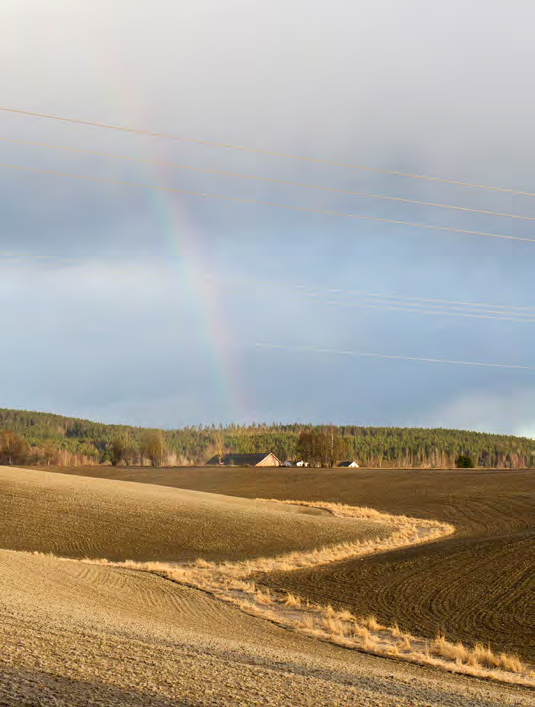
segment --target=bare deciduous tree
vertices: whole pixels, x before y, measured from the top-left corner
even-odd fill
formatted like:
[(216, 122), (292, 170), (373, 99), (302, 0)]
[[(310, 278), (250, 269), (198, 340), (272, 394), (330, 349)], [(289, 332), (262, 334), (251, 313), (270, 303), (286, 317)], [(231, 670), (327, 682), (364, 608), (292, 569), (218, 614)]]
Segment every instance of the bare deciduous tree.
[(219, 428), (216, 432), (214, 436), (214, 445), (219, 465), (223, 464), (222, 463), (222, 459), (225, 453), (225, 443), (223, 430)]
[(165, 443), (163, 433), (161, 430), (151, 430), (146, 433), (142, 447), (143, 456), (147, 458), (153, 467), (162, 465), (165, 452)]
[(0, 431), (0, 462), (9, 465), (21, 464), (25, 461), (28, 451), (28, 447), (27, 442), (13, 432), (8, 430)]

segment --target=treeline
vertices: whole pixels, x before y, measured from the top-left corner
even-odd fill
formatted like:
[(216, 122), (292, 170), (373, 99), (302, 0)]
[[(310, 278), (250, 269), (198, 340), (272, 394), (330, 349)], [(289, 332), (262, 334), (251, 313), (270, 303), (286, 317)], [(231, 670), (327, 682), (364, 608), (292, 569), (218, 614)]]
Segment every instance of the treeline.
[[(393, 428), (346, 426), (332, 427), (295, 424), (255, 424), (243, 426), (233, 424), (225, 427), (198, 426), (163, 432), (130, 426), (110, 425), (45, 413), (0, 409), (0, 430), (5, 438), (8, 432), (20, 439), (22, 446), (18, 452), (17, 461), (9, 460), (0, 437), (0, 463), (17, 463), (63, 465), (77, 465), (111, 463), (126, 463), (130, 465), (185, 465), (202, 464), (212, 456), (228, 452), (243, 453), (272, 451), (281, 461), (300, 459), (307, 454), (307, 434), (309, 443), (313, 434), (326, 434), (320, 446), (317, 438), (314, 444), (323, 450), (317, 463), (329, 464), (329, 453), (336, 462), (343, 458), (356, 461), (362, 466), (385, 467), (455, 467), (460, 456), (467, 456), (478, 466), (494, 468), (535, 468), (535, 442), (530, 439), (511, 436), (445, 429)], [(13, 446), (14, 441), (11, 436), (9, 444)]]

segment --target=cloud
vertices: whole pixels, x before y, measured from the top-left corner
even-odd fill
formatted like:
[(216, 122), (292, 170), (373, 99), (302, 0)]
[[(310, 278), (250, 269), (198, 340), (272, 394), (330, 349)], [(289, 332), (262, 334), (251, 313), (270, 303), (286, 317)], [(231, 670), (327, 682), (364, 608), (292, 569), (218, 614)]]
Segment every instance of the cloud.
[(507, 432), (511, 434), (531, 437), (535, 436), (535, 387), (523, 387), (518, 383), (508, 392), (495, 393), (484, 390), (475, 390), (455, 396), (449, 401), (430, 412), (429, 416), (434, 426), (443, 427), (451, 427), (481, 431)]
[[(508, 415), (507, 388), (512, 386), (511, 373), (404, 363), (342, 361), (338, 358), (258, 353), (254, 341), (366, 350), (403, 355), (533, 364), (535, 336), (531, 325), (341, 307), (301, 297), (277, 287), (278, 283), (316, 289), (338, 289), (534, 307), (532, 277), (535, 255), (531, 244), (377, 223), (113, 184), (114, 180), (488, 232), (532, 238), (530, 223), (352, 196), (18, 144), (0, 143), (4, 163), (113, 180), (103, 183), (0, 169), (0, 252), (51, 255), (53, 260), (5, 260), (0, 263), (0, 306), (9, 329), (17, 333), (5, 353), (6, 367), (0, 377), (3, 403), (165, 425), (233, 419), (297, 419), (384, 424), (445, 424), (519, 430), (532, 429), (532, 409), (523, 401)], [(6, 0), (0, 32), (0, 77), (5, 105), (350, 163), (535, 191), (533, 125), (535, 99), (528, 89), (534, 49), (528, 34), (535, 12), (528, 3), (453, 1), (439, 6), (421, 0), (326, 4), (317, 0), (263, 3), (205, 0), (187, 4), (161, 0), (158, 9), (138, 0), (96, 1), (76, 8), (65, 0)], [(178, 141), (165, 140), (1, 113), (2, 136), (188, 165), (489, 210), (535, 215), (531, 198), (384, 175), (380, 173)], [(202, 273), (217, 275), (219, 283), (208, 289)]]

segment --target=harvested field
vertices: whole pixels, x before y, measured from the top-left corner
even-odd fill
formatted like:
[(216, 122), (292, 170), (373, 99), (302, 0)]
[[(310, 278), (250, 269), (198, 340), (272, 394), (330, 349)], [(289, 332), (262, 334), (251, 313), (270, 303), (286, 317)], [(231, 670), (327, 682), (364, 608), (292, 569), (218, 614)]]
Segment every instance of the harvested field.
[(271, 623), (247, 615), (204, 594), (147, 573), (0, 550), (0, 703), (13, 706), (28, 705), (56, 707), (102, 705), (113, 707), (135, 705), (152, 707), (230, 705), (285, 707), (325, 704), (373, 707), (530, 707), (532, 695), (529, 690), (471, 680), (439, 671), (358, 654), (281, 629)]
[(533, 578), (535, 525), (535, 471), (320, 470), (194, 469), (114, 469), (104, 468), (73, 469), (68, 472), (129, 479), (240, 496), (338, 502), (453, 523), (459, 532), (454, 536), (435, 543), (313, 569), (269, 576), (266, 580), (270, 585), (299, 594), (313, 601), (348, 609), (359, 616), (375, 613), (380, 622), (390, 625), (397, 621), (402, 630), (432, 638), (441, 630), (450, 639), (472, 644), (478, 641), (488, 642), (494, 649), (517, 653), (529, 661), (535, 660), (533, 602), (535, 583)]
[(372, 521), (349, 523), (317, 510), (156, 486), (66, 476), (40, 471), (0, 467), (0, 548), (16, 550), (50, 552), (58, 556), (161, 561), (195, 560), (200, 557), (211, 560), (231, 560), (278, 555), (294, 550), (311, 550), (319, 546), (385, 535), (384, 527)]

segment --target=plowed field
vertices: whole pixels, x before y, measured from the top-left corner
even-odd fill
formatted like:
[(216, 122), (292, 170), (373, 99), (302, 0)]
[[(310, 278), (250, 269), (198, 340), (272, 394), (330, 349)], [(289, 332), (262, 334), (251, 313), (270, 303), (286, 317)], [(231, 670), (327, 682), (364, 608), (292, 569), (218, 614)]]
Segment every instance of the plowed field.
[(323, 603), (349, 608), (360, 614), (375, 613), (380, 620), (390, 624), (397, 620), (402, 629), (431, 637), (442, 629), (448, 637), (470, 644), (482, 640), (498, 650), (516, 652), (530, 661), (535, 660), (534, 636), (535, 572), (535, 471), (298, 470), (182, 469), (161, 470), (100, 468), (72, 471), (94, 475), (106, 475), (144, 482), (250, 497), (331, 501), (370, 506), (380, 510), (452, 522), (458, 529), (457, 535), (435, 543), (314, 569), (270, 576), (267, 581)]
[(0, 548), (15, 550), (49, 552), (59, 556), (162, 561), (194, 560), (200, 557), (211, 560), (236, 560), (254, 557), (274, 556), (294, 550), (305, 550), (369, 536), (381, 536), (387, 534), (384, 528), (372, 522), (349, 523), (314, 509), (241, 499), (195, 491), (55, 474), (41, 471), (0, 467)]

